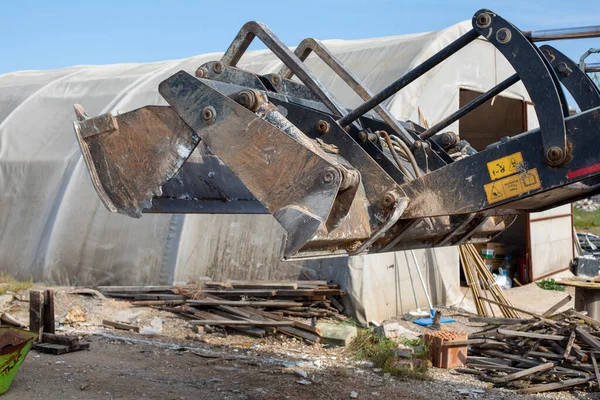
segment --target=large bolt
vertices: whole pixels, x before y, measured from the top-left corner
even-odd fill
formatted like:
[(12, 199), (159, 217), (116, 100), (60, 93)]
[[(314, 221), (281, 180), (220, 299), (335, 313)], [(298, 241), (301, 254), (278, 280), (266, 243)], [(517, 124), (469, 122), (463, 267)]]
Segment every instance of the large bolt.
[(216, 115), (216, 112), (213, 106), (206, 106), (202, 111), (202, 117), (204, 122), (208, 125), (214, 123)]
[(253, 111), (254, 111), (255, 107), (256, 107), (257, 99), (255, 94), (254, 91), (250, 90), (244, 90), (240, 92), (239, 92), (237, 96), (237, 102), (241, 105)]
[(329, 132), (330, 127), (329, 123), (323, 120), (319, 120), (317, 123), (316, 128), (317, 132), (318, 132), (321, 134), (325, 134)]
[(329, 169), (324, 172), (322, 176), (322, 182), (326, 184), (329, 184), (335, 181), (336, 177), (336, 174), (334, 170)]
[(484, 12), (479, 14), (476, 18), (476, 23), (479, 28), (484, 28), (488, 27), (491, 23), (491, 16)]
[(562, 62), (558, 64), (557, 68), (558, 72), (567, 77), (572, 73), (572, 70), (568, 67), (566, 63)]
[(546, 154), (546, 158), (549, 164), (552, 165), (558, 165), (563, 162), (564, 158), (564, 154), (563, 150), (556, 146), (552, 146), (554, 147), (550, 147)]
[(363, 130), (358, 133), (358, 139), (363, 142), (367, 140), (368, 136), (366, 131)]
[(390, 208), (395, 204), (397, 200), (397, 196), (393, 193), (391, 192), (387, 192), (389, 193), (384, 194), (382, 201), (382, 205), (386, 208)]
[(220, 62), (218, 62), (214, 64), (213, 69), (215, 73), (219, 74), (221, 73), (223, 68), (223, 64)]
[(200, 67), (196, 70), (195, 75), (196, 77), (201, 78), (207, 78), (208, 76), (208, 70), (204, 67)]
[(272, 83), (276, 86), (280, 85), (281, 83), (281, 77), (278, 75), (273, 75), (271, 79)]
[(512, 35), (510, 31), (506, 28), (500, 28), (496, 34), (496, 39), (497, 39), (499, 43), (503, 44), (508, 43), (511, 39)]

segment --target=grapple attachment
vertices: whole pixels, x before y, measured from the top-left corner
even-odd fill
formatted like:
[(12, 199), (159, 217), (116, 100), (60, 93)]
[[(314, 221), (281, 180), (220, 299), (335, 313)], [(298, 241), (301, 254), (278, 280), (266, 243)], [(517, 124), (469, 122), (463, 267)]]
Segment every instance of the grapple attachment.
[[(150, 106), (115, 116), (108, 114), (89, 119), (78, 105), (75, 131), (96, 190), (109, 210), (137, 217), (143, 212), (223, 213), (272, 214), (287, 232), (283, 250), (284, 258), (313, 257), (380, 252), (486, 241), (510, 225), (519, 212), (544, 210), (600, 191), (600, 155), (596, 138), (600, 131), (600, 94), (584, 71), (550, 46), (536, 47), (534, 41), (571, 37), (599, 37), (600, 30), (588, 28), (557, 32), (523, 32), (490, 10), (480, 10), (473, 16), (473, 29), (375, 95), (318, 41), (308, 38), (292, 52), (265, 26), (254, 21), (244, 25), (221, 60), (201, 65), (193, 76), (181, 70), (161, 83), (158, 89), (169, 107)], [(428, 129), (410, 121), (397, 121), (381, 103), (482, 35), (511, 63), (517, 73)], [(541, 128), (498, 142), (479, 152), (445, 128), (520, 80), (536, 106)], [(312, 51), (365, 101), (354, 110), (346, 110), (302, 62)], [(285, 64), (279, 74), (257, 75), (235, 67), (256, 36)], [(581, 107), (582, 113), (569, 118), (562, 83)], [(509, 159), (506, 172), (496, 175), (490, 166)]]

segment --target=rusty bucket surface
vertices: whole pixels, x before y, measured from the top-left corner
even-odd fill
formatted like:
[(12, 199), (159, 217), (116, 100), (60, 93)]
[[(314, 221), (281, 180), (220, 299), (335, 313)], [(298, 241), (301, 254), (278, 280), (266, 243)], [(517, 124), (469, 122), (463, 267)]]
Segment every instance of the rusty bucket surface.
[(0, 327), (0, 394), (3, 394), (9, 390), (13, 380), (33, 343), (38, 336), (34, 333), (15, 328), (7, 327)]

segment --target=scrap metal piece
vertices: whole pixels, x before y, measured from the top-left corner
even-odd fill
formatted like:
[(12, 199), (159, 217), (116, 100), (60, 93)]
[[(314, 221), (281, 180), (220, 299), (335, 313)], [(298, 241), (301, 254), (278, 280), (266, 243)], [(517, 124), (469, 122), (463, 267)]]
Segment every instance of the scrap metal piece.
[(75, 108), (78, 121), (74, 122), (74, 129), (94, 186), (103, 203), (109, 211), (121, 213), (133, 217), (140, 218), (143, 209), (151, 207), (152, 197), (161, 195), (161, 186), (178, 172), (181, 167), (199, 143), (199, 138), (170, 107), (160, 106), (149, 106), (116, 116), (106, 114), (93, 118), (88, 118), (79, 104)]

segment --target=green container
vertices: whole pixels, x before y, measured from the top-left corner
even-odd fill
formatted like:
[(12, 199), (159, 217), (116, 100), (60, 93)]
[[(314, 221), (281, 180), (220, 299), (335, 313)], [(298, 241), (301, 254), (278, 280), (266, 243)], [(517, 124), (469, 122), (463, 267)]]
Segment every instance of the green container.
[(37, 338), (37, 334), (19, 329), (10, 327), (0, 327), (0, 394), (3, 394), (9, 390), (13, 380), (33, 343)]

